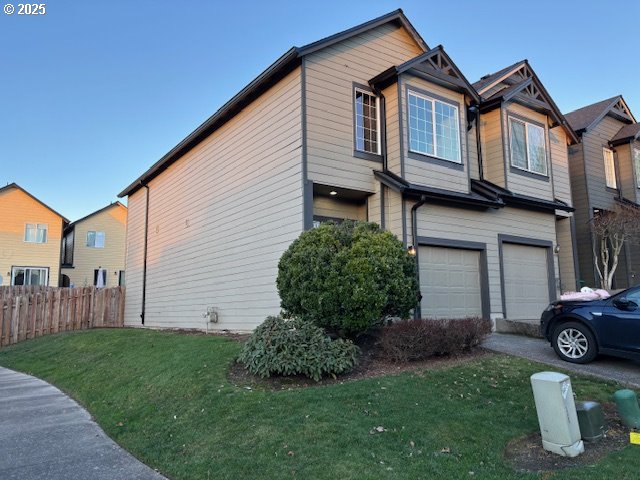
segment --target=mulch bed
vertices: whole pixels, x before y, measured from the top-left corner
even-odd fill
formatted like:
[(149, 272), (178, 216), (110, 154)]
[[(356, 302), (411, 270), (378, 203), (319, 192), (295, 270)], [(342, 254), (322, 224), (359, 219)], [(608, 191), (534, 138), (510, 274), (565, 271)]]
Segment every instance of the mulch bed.
[(507, 462), (520, 472), (540, 472), (592, 465), (611, 453), (622, 449), (629, 444), (629, 431), (620, 421), (616, 413), (616, 408), (614, 404), (606, 403), (602, 405), (605, 419), (605, 436), (597, 442), (584, 442), (585, 452), (576, 457), (570, 458), (562, 456), (543, 450), (540, 432), (514, 440), (507, 445), (504, 455)]

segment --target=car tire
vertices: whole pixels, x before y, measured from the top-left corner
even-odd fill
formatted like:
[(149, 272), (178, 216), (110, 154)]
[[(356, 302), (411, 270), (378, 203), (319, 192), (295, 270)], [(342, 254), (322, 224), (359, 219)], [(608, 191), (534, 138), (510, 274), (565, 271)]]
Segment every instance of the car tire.
[(556, 353), (562, 360), (573, 363), (583, 364), (588, 363), (595, 359), (598, 353), (598, 347), (594, 336), (588, 328), (582, 324), (577, 322), (566, 322), (557, 326), (554, 330), (552, 338), (552, 344)]

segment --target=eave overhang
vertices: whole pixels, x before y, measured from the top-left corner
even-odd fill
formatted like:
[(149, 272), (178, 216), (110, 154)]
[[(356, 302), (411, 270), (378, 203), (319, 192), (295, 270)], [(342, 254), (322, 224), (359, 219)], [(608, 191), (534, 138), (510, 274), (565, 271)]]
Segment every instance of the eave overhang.
[(471, 190), (484, 196), (501, 200), (505, 206), (537, 211), (552, 212), (559, 210), (571, 212), (576, 210), (563, 201), (556, 199), (553, 201), (517, 194), (509, 190), (505, 189), (485, 180), (477, 180), (471, 179)]

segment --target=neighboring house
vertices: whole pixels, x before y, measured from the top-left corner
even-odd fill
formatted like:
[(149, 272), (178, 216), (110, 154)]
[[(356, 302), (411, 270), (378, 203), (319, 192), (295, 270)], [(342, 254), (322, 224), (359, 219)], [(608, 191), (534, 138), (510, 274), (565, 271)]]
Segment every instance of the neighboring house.
[[(593, 217), (600, 211), (613, 209), (617, 202), (625, 202), (640, 203), (640, 127), (622, 96), (616, 96), (579, 109), (566, 115), (567, 120), (580, 138), (581, 143), (570, 148), (571, 179), (575, 205), (577, 249), (580, 267), (580, 284), (592, 286), (598, 282), (594, 264), (593, 247), (593, 240), (590, 224)], [(640, 273), (640, 248), (636, 245), (627, 244), (622, 252), (614, 280), (614, 288), (624, 288), (637, 284)]]
[(119, 195), (128, 197), (126, 324), (159, 327), (204, 328), (208, 308), (217, 311), (219, 329), (248, 330), (281, 309), (275, 283), (279, 257), (300, 233), (322, 221), (347, 219), (376, 221), (417, 251), (422, 298), (421, 316), (454, 317), (477, 315), (495, 318), (536, 319), (562, 285), (571, 290), (576, 285), (572, 249), (572, 209), (566, 146), (577, 139), (526, 60), (471, 85), (442, 48), (429, 48), (400, 10), (306, 46), (292, 48)]
[(69, 220), (13, 182), (0, 190), (0, 285), (35, 285), (58, 286), (61, 254), (60, 250), (63, 227)]
[(97, 285), (98, 275), (102, 275), (102, 283), (105, 287), (124, 286), (125, 278), (125, 260), (127, 209), (121, 202), (115, 202), (70, 224), (65, 228), (62, 246), (62, 286), (68, 286), (73, 285), (77, 287)]

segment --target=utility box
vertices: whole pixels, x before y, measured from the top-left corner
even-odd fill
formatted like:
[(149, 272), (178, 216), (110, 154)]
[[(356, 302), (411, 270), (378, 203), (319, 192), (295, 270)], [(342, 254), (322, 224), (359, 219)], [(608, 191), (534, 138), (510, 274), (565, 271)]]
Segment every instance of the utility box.
[(540, 372), (531, 376), (531, 381), (534, 397), (542, 438), (543, 449), (568, 457), (574, 457), (584, 452), (584, 446), (580, 432), (570, 379), (567, 375), (555, 372)]
[(590, 442), (594, 442), (601, 439), (604, 434), (604, 417), (601, 405), (594, 401), (579, 401), (575, 403), (581, 436), (584, 441)]

